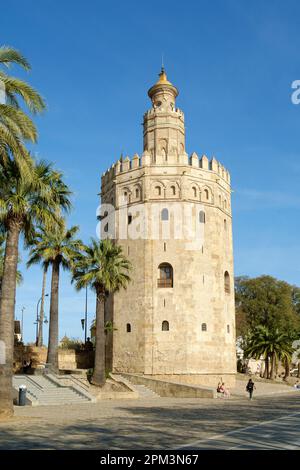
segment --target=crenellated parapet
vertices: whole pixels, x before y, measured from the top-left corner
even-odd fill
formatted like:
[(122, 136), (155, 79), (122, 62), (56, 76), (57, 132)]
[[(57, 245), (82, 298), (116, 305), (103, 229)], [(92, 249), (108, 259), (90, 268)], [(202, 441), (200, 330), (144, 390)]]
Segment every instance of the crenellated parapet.
[[(151, 108), (145, 112), (144, 115), (144, 119), (158, 115), (163, 113), (166, 111), (159, 108)], [(180, 116), (184, 121), (184, 113), (181, 109), (177, 108), (172, 109), (168, 110), (168, 114), (173, 114), (176, 116)]]
[[(136, 153), (130, 160), (129, 156), (120, 159), (110, 167), (107, 171), (103, 173), (101, 181), (102, 185), (102, 190), (109, 183), (113, 181), (117, 175), (124, 174), (128, 172), (143, 168), (143, 167), (156, 166), (164, 166), (163, 162), (154, 164), (152, 163), (150, 152), (146, 151), (140, 156)], [(186, 154), (178, 157), (179, 162), (173, 164), (177, 167), (183, 165), (189, 166), (193, 168), (197, 168), (215, 173), (223, 180), (230, 185), (230, 172), (213, 156), (210, 160), (205, 154), (200, 157), (194, 152), (189, 156)]]

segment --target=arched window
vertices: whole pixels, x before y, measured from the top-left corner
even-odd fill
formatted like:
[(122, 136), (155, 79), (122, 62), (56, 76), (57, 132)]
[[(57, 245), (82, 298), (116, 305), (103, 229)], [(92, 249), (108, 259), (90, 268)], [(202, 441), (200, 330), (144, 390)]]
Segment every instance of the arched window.
[(136, 198), (140, 197), (139, 196), (139, 190), (140, 189), (136, 188), (135, 193)]
[(228, 272), (229, 271), (225, 271), (224, 276), (224, 287), (225, 293), (230, 294), (230, 276)]
[(205, 213), (204, 211), (200, 211), (199, 214), (199, 222), (201, 223), (205, 223), (206, 221)]
[(224, 208), (226, 211), (227, 207), (227, 202), (225, 199), (223, 205), (224, 203)]
[(168, 221), (169, 219), (169, 214), (168, 209), (164, 208), (161, 213), (161, 220), (164, 221)]
[(161, 187), (160, 186), (156, 186), (155, 188), (155, 192), (157, 196), (161, 196)]
[(207, 331), (207, 324), (206, 323), (202, 323), (201, 328), (202, 331)]
[(197, 195), (197, 191), (196, 187), (192, 187), (193, 194), (193, 198), (194, 196), (196, 199)]
[(206, 188), (204, 191), (204, 198), (205, 200), (209, 200), (209, 192)]
[(220, 194), (219, 197), (219, 206), (222, 206), (222, 199)]
[(123, 203), (127, 203), (130, 202), (130, 192), (127, 190), (129, 189), (125, 189), (122, 194), (123, 202)]
[(176, 195), (176, 190), (175, 186), (171, 186), (171, 192), (173, 196)]
[(129, 323), (127, 323), (126, 328), (126, 330), (128, 333), (131, 332), (131, 324)]
[(224, 219), (224, 229), (226, 232), (227, 228), (227, 221), (228, 220)]
[(169, 322), (167, 321), (163, 321), (162, 324), (162, 331), (169, 331)]
[(172, 288), (173, 286), (173, 270), (172, 266), (168, 263), (161, 263), (158, 268), (159, 272), (158, 283), (158, 287), (167, 288)]
[(128, 214), (128, 224), (129, 226), (132, 222), (132, 220), (133, 218), (131, 214)]
[(108, 222), (104, 227), (104, 232), (106, 232), (107, 234), (108, 230)]

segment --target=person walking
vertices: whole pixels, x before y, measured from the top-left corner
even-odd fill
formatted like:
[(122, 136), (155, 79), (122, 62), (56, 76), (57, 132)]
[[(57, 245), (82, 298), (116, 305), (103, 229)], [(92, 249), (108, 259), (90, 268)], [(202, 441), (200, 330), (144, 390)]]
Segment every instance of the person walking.
[(249, 398), (251, 401), (253, 393), (254, 389), (256, 389), (255, 385), (254, 384), (254, 383), (251, 378), (250, 378), (247, 384), (246, 389), (246, 390), (249, 394)]

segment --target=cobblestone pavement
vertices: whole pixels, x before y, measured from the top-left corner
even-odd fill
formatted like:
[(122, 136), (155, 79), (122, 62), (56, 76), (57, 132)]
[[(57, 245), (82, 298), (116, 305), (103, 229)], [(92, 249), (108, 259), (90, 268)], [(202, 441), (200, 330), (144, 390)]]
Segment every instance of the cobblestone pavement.
[(11, 421), (0, 423), (0, 449), (141, 449), (145, 450), (155, 449), (250, 448), (300, 448), (300, 392), (292, 392), (266, 397), (258, 397), (252, 401), (242, 397), (212, 400), (204, 399), (173, 399), (165, 398), (141, 400), (141, 399), (105, 401), (95, 404), (40, 407), (16, 407), (15, 417)]
[[(254, 396), (261, 396), (268, 395), (270, 396), (274, 394), (291, 392), (295, 391), (293, 387), (282, 382), (276, 383), (273, 382), (269, 383), (265, 381), (262, 381), (252, 376), (253, 380), (255, 384)], [(246, 385), (250, 377), (245, 376), (242, 380), (241, 378), (237, 379), (236, 383), (236, 387), (232, 390), (231, 389), (232, 394), (246, 397), (249, 395), (246, 391)]]

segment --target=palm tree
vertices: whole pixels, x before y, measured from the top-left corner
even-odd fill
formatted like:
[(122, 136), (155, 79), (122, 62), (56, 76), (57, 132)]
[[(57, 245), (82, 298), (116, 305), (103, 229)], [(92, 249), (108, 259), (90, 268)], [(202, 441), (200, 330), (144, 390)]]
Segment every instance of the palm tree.
[(268, 335), (268, 331), (266, 331), (266, 327), (260, 325), (255, 328), (249, 332), (245, 339), (244, 353), (246, 357), (252, 357), (258, 359), (263, 358), (265, 362), (264, 375), (265, 378), (268, 378), (269, 374), (269, 351), (268, 346), (266, 343), (266, 336)]
[(6, 231), (6, 241), (2, 285), (2, 293), (0, 307), (0, 344), (5, 345), (6, 359), (5, 364), (0, 364), (0, 415), (12, 415), (13, 411), (12, 400), (13, 343), (16, 278), (18, 259), (19, 240), (21, 233), (26, 238), (31, 238), (36, 224), (43, 224), (46, 228), (59, 220), (60, 210), (68, 210), (70, 206), (69, 196), (70, 192), (63, 182), (61, 173), (54, 171), (50, 165), (44, 162), (36, 163), (32, 160), (32, 175), (30, 179), (23, 178), (19, 167), (15, 161), (10, 161), (4, 166), (0, 166), (0, 225), (4, 226)]
[(17, 64), (27, 71), (30, 70), (30, 64), (17, 50), (3, 45), (0, 49), (0, 92), (2, 92), (0, 98), (0, 163), (6, 164), (9, 159), (14, 159), (22, 170), (26, 172), (26, 177), (31, 176), (29, 171), (31, 164), (31, 160), (29, 154), (24, 145), (24, 142), (29, 141), (35, 143), (37, 140), (37, 131), (34, 124), (20, 106), (19, 100), (20, 98), (30, 112), (34, 114), (39, 113), (45, 109), (45, 104), (38, 92), (24, 81), (8, 75), (6, 71), (12, 64)]
[[(1, 298), (2, 283), (3, 275), (4, 264), (5, 244), (5, 235), (0, 233), (0, 300)], [(22, 283), (23, 279), (22, 273), (19, 271), (17, 271), (17, 283), (18, 285)]]
[(0, 232), (0, 299), (1, 297), (2, 280), (3, 276), (4, 259), (5, 247), (5, 234)]
[(58, 370), (58, 336), (59, 330), (58, 326), (59, 310), (58, 306), (59, 296), (59, 285), (60, 267), (66, 270), (70, 270), (74, 259), (78, 258), (80, 251), (85, 247), (81, 241), (75, 238), (80, 227), (74, 226), (67, 230), (63, 222), (61, 225), (57, 225), (50, 230), (41, 229), (36, 235), (33, 242), (31, 242), (32, 246), (27, 265), (29, 267), (34, 264), (41, 262), (45, 271), (51, 265), (52, 269), (49, 328), (49, 334), (47, 362), (54, 372)]
[[(286, 332), (282, 332), (277, 328), (273, 330), (261, 325), (259, 325), (251, 331), (246, 341), (245, 355), (249, 357), (253, 357), (256, 359), (263, 357), (265, 361), (265, 378), (272, 379), (274, 378), (276, 366), (279, 360), (286, 361), (290, 361), (293, 350), (290, 337)], [(269, 372), (269, 361), (271, 364), (271, 369)]]
[(126, 288), (130, 281), (129, 272), (131, 268), (131, 263), (125, 257), (120, 246), (113, 243), (109, 239), (98, 241), (92, 238), (90, 246), (85, 247), (84, 252), (75, 264), (73, 272), (73, 281), (77, 290), (79, 290), (87, 286), (91, 287), (96, 292), (96, 337), (95, 358), (94, 371), (92, 379), (93, 384), (99, 386), (103, 386), (105, 382), (105, 328), (104, 307), (105, 301), (108, 295), (116, 292), (122, 288)]

